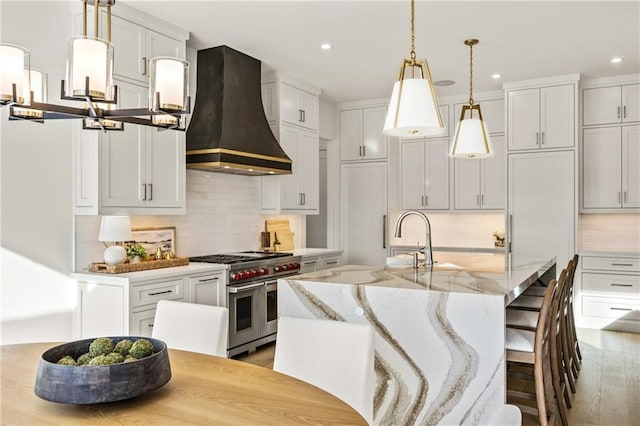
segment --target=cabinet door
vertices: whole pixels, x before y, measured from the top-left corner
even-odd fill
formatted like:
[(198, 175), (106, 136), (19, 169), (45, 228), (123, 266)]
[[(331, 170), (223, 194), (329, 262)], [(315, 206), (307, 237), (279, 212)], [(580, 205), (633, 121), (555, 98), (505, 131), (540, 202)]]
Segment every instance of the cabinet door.
[(126, 290), (123, 286), (78, 281), (78, 295), (76, 309), (77, 313), (79, 338), (84, 339), (105, 336), (114, 336), (127, 335), (129, 326)]
[(538, 148), (540, 112), (540, 89), (533, 89), (508, 91), (508, 146), (509, 150), (515, 150), (534, 149)]
[(425, 207), (429, 210), (449, 210), (449, 139), (441, 139), (439, 140), (429, 140), (425, 142), (425, 169), (424, 173), (425, 179)]
[(281, 180), (281, 208), (288, 209), (298, 209), (301, 204), (301, 198), (299, 190), (299, 186), (300, 176), (303, 171), (299, 159), (298, 144), (299, 134), (298, 130), (281, 125), (280, 145), (292, 161), (292, 174), (280, 176)]
[(626, 85), (622, 86), (622, 107), (623, 109), (622, 122), (635, 122), (640, 121), (640, 84), (635, 84), (633, 85)]
[(492, 147), (494, 151), (494, 155), (489, 158), (481, 160), (481, 199), (480, 201), (482, 209), (504, 209), (506, 198), (506, 145), (504, 136), (493, 135), (491, 138)]
[(340, 111), (340, 135), (341, 157), (341, 161), (348, 161), (360, 159), (362, 154), (363, 128), (363, 112), (360, 108), (353, 110)]
[(481, 160), (461, 158), (454, 159), (454, 209), (459, 210), (473, 210), (480, 209), (480, 170)]
[(300, 273), (303, 273), (314, 272), (318, 270), (318, 258), (312, 257), (314, 258), (302, 258), (301, 263)]
[(159, 132), (155, 129), (147, 128), (146, 171), (145, 183), (147, 187), (146, 205), (150, 207), (180, 207), (184, 205), (186, 171), (185, 166), (185, 132), (169, 131)]
[(149, 69), (148, 64), (149, 60), (155, 57), (163, 56), (183, 58), (185, 57), (185, 45), (184, 43), (159, 33), (147, 29), (146, 34), (146, 52), (145, 56), (147, 61), (147, 67), (146, 69), (148, 77)]
[(194, 303), (214, 306), (227, 307), (226, 292), (226, 287), (221, 273), (209, 275), (189, 278), (189, 284), (191, 291), (191, 302)]
[(301, 125), (302, 114), (298, 99), (298, 89), (295, 88), (286, 84), (281, 84), (280, 103), (281, 120), (294, 125)]
[(341, 261), (341, 255), (336, 256), (326, 257), (322, 257), (321, 256), (319, 265), (317, 270), (321, 270), (333, 268), (340, 266), (342, 262)]
[(574, 151), (539, 152), (509, 155), (508, 202), (508, 212), (511, 217), (510, 239), (512, 252), (545, 257), (556, 257), (557, 265), (566, 265), (575, 253), (574, 166)]
[(364, 108), (362, 117), (363, 121), (363, 158), (369, 160), (383, 159), (387, 158), (387, 137), (383, 134), (383, 130), (386, 113), (386, 107), (379, 107), (375, 108)]
[[(116, 47), (114, 50), (114, 74), (116, 77), (133, 79), (145, 83), (148, 77), (148, 70), (145, 61), (145, 54), (146, 32), (145, 28), (120, 18), (116, 16), (112, 16), (112, 42)], [(120, 107), (123, 107), (121, 103)]]
[(559, 86), (540, 88), (540, 100), (541, 104), (540, 119), (540, 148), (548, 148), (573, 147), (575, 143), (575, 108), (574, 85), (563, 85)]
[(298, 124), (302, 126), (311, 130), (318, 130), (318, 116), (319, 110), (318, 97), (312, 94), (302, 91), (298, 91), (298, 97), (299, 107), (302, 111), (302, 120)]
[(504, 99), (498, 99), (494, 100), (479, 101), (483, 117), (488, 133), (505, 133), (504, 112)]
[(386, 246), (387, 184), (387, 162), (348, 163), (341, 166), (341, 202), (343, 243), (344, 251), (343, 255), (347, 264), (383, 266), (385, 264), (387, 251)]
[(134, 313), (131, 316), (129, 335), (134, 336), (151, 337), (155, 318), (156, 308), (152, 309)]
[(609, 87), (586, 89), (583, 92), (583, 126), (592, 125), (618, 123), (621, 121), (621, 90), (619, 85), (613, 87)]
[(596, 128), (584, 129), (583, 140), (583, 205), (584, 209), (593, 208), (617, 208), (621, 206), (621, 153), (621, 129), (617, 126), (607, 128)]
[(416, 141), (403, 141), (401, 144), (401, 164), (402, 208), (407, 210), (414, 209), (424, 209), (425, 183), (425, 144), (424, 140), (418, 140)]
[[(146, 127), (137, 125), (125, 125), (124, 131), (113, 131), (105, 133), (101, 142), (101, 156), (100, 160), (101, 172), (101, 191), (102, 205), (109, 207), (140, 207), (145, 205), (144, 187), (146, 170)], [(119, 95), (121, 108), (137, 108), (145, 104), (147, 89), (135, 85), (119, 82)]]
[(623, 207), (634, 208), (640, 208), (640, 126), (635, 126), (623, 127), (622, 132), (622, 171)]
[(319, 140), (317, 135), (313, 133), (305, 131), (301, 131), (298, 141), (298, 158), (299, 168), (297, 169), (299, 173), (299, 191), (302, 195), (302, 203), (298, 208), (306, 210), (317, 210), (319, 205)]

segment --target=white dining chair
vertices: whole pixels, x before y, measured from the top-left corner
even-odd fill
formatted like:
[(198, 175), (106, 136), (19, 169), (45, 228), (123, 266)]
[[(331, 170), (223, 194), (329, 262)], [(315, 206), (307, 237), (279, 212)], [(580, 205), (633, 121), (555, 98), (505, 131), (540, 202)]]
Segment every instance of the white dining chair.
[(488, 424), (488, 425), (493, 426), (520, 426), (522, 423), (522, 414), (520, 410), (517, 406), (510, 404), (503, 404), (494, 414)]
[(280, 317), (278, 321), (278, 334), (274, 358), (274, 370), (294, 377), (314, 385), (332, 394), (347, 403), (357, 411), (371, 424), (373, 420), (373, 400), (375, 388), (374, 365), (373, 330), (369, 325), (348, 323), (339, 321), (285, 317)]
[(229, 317), (227, 308), (200, 304), (162, 300), (158, 302), (153, 326), (152, 337), (164, 341), (169, 348), (202, 353), (223, 357), (227, 358), (227, 346)]

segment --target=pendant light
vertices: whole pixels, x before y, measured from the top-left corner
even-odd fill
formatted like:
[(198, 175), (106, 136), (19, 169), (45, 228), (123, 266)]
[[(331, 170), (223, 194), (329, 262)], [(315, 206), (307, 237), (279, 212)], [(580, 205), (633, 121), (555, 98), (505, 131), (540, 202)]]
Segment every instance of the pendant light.
[(486, 125), (483, 119), (479, 104), (476, 104), (473, 99), (473, 46), (480, 42), (476, 39), (468, 39), (463, 43), (470, 48), (470, 88), (469, 103), (463, 106), (450, 153), (450, 157), (480, 159), (489, 157), (493, 155), (493, 150), (486, 129)]
[(414, 0), (411, 0), (411, 47), (409, 59), (404, 59), (401, 65), (399, 79), (394, 85), (383, 130), (386, 135), (404, 137), (417, 137), (444, 133), (444, 127), (438, 107), (435, 91), (426, 59), (416, 59), (414, 41), (415, 37), (414, 26)]

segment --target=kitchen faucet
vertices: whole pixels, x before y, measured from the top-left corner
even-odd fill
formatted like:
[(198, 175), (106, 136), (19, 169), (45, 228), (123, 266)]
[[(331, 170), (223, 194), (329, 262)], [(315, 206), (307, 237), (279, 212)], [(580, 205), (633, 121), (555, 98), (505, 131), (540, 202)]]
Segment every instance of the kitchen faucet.
[(402, 223), (406, 217), (412, 215), (416, 215), (422, 218), (425, 224), (426, 229), (425, 242), (425, 246), (423, 251), (425, 260), (425, 265), (428, 266), (433, 265), (433, 261), (431, 241), (431, 231), (430, 224), (429, 220), (425, 214), (421, 212), (411, 210), (413, 211), (407, 211), (401, 214), (398, 219), (396, 225), (394, 237), (401, 238), (401, 227)]

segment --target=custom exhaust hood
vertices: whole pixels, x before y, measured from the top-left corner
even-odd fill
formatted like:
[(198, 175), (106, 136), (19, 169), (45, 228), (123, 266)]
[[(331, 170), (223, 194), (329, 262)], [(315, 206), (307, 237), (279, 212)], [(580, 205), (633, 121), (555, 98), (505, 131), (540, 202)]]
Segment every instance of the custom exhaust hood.
[(219, 46), (197, 51), (197, 82), (195, 104), (186, 135), (186, 167), (192, 169), (248, 175), (291, 174), (292, 163), (275, 138), (268, 124), (261, 99), (261, 65), (260, 61), (226, 46)]

